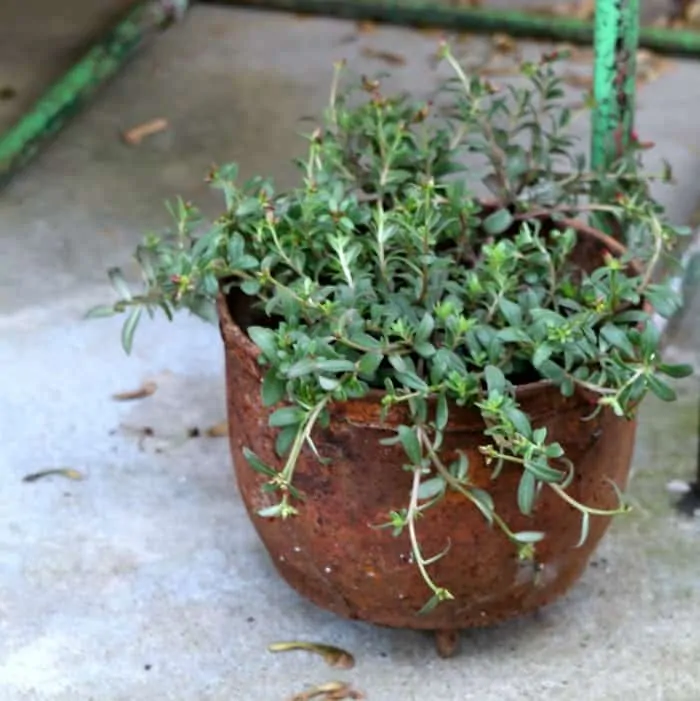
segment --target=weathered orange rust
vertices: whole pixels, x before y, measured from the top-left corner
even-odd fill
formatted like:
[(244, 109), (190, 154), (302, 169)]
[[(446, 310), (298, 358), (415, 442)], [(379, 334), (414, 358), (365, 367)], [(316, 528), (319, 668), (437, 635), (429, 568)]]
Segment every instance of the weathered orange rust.
[[(518, 561), (514, 548), (498, 529), (489, 527), (479, 512), (461, 496), (450, 492), (416, 524), (425, 557), (430, 557), (451, 544), (448, 553), (429, 568), (434, 580), (454, 593), (455, 600), (441, 604), (427, 615), (416, 615), (431, 594), (411, 560), (408, 535), (392, 536), (390, 529), (378, 529), (390, 511), (407, 507), (413, 475), (401, 468), (406, 460), (401, 446), (382, 446), (379, 440), (393, 435), (391, 428), (399, 418), (396, 414), (380, 421), (380, 392), (333, 406), (328, 429), (316, 428), (313, 435), (319, 453), (328, 460), (321, 464), (308, 448), (301, 453), (293, 481), (305, 498), (296, 517), (285, 520), (260, 518), (255, 512), (278, 499), (260, 490), (266, 479), (248, 467), (241, 450), (247, 446), (270, 465), (282, 467), (274, 448), (276, 431), (266, 424), (271, 410), (262, 406), (260, 394), (263, 369), (257, 362), (258, 351), (241, 328), (250, 323), (234, 299), (219, 298), (220, 327), (225, 344), (230, 442), (238, 484), (249, 515), (277, 570), (291, 586), (314, 603), (345, 617), (388, 626), (442, 631), (442, 642), (449, 655), (452, 638), (449, 631), (491, 624), (538, 609), (564, 594), (577, 581), (610, 522), (608, 517), (593, 517), (585, 545), (575, 548), (580, 534), (580, 514), (547, 488), (543, 489), (531, 518), (519, 513), (516, 496), (521, 470), (507, 465), (495, 482), (477, 447), (484, 443), (481, 415), (469, 408), (452, 408), (444, 443), (444, 460), (450, 460), (458, 449), (468, 453), (472, 481), (489, 489), (499, 513), (514, 530), (538, 530), (548, 535), (537, 547), (538, 566)], [(612, 509), (618, 504), (611, 480), (624, 489), (628, 476), (637, 424), (604, 411), (588, 422), (581, 419), (590, 415), (594, 398), (581, 391), (565, 399), (556, 387), (545, 381), (518, 387), (517, 398), (535, 426), (546, 426), (550, 440), (560, 442), (576, 467), (576, 475), (568, 491), (575, 499), (598, 509)], [(586, 256), (593, 252), (588, 238)]]

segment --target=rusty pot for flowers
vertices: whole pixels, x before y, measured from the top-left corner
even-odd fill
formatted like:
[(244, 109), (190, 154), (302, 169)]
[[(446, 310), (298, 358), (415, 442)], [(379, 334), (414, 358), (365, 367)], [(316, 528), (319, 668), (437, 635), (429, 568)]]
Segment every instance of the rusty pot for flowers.
[[(472, 483), (489, 490), (499, 514), (516, 530), (538, 530), (548, 535), (537, 547), (537, 564), (519, 561), (512, 544), (498, 529), (491, 528), (477, 509), (457, 493), (449, 492), (417, 522), (422, 546), (426, 553), (437, 553), (450, 544), (447, 554), (430, 567), (436, 576), (456, 597), (423, 615), (417, 614), (426, 600), (426, 585), (412, 561), (408, 535), (395, 536), (381, 527), (390, 511), (403, 509), (411, 491), (412, 474), (402, 468), (406, 458), (401, 446), (383, 446), (379, 440), (393, 435), (400, 416), (380, 417), (382, 391), (373, 391), (365, 398), (332, 405), (329, 428), (316, 427), (313, 438), (324, 464), (305, 448), (295, 469), (294, 484), (305, 497), (297, 515), (286, 520), (261, 518), (256, 512), (270, 503), (261, 488), (267, 479), (248, 467), (242, 453), (246, 446), (271, 466), (279, 462), (274, 450), (276, 430), (267, 425), (271, 410), (261, 404), (262, 369), (257, 361), (258, 351), (244, 331), (249, 322), (237, 298), (219, 298), (220, 328), (225, 345), (230, 443), (240, 492), (253, 523), (280, 574), (298, 592), (315, 603), (342, 616), (387, 626), (435, 630), (440, 653), (450, 654), (459, 629), (491, 624), (541, 608), (566, 592), (582, 574), (588, 560), (609, 525), (610, 517), (593, 517), (586, 542), (578, 548), (581, 514), (550, 490), (543, 490), (532, 518), (519, 512), (516, 497), (521, 470), (507, 466), (496, 481), (477, 447), (483, 444), (484, 422), (477, 410), (452, 408), (443, 446), (449, 461), (458, 449), (468, 454)], [(578, 501), (598, 509), (613, 509), (618, 501), (611, 481), (623, 489), (629, 474), (636, 422), (619, 419), (606, 409), (586, 422), (596, 398), (581, 389), (568, 399), (548, 380), (519, 386), (516, 399), (533, 424), (545, 427), (550, 440), (560, 442), (577, 473), (567, 492)], [(573, 257), (585, 268), (600, 265), (604, 247), (620, 249), (619, 244), (580, 223), (566, 222), (578, 229), (579, 243)]]

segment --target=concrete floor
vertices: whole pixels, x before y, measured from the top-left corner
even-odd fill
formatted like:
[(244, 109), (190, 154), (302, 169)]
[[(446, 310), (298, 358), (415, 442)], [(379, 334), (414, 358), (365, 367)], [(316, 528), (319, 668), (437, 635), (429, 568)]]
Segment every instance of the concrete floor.
[[(417, 32), (388, 29), (358, 36), (352, 24), (225, 9), (195, 8), (183, 24), (170, 30), (137, 59), (51, 147), (0, 194), (0, 338), (2, 448), (0, 452), (0, 701), (212, 701), (285, 700), (306, 686), (338, 678), (350, 680), (373, 701), (624, 700), (696, 701), (700, 696), (700, 521), (677, 516), (664, 485), (673, 478), (690, 478), (694, 469), (697, 384), (693, 378), (680, 385), (680, 402), (670, 406), (649, 401), (643, 409), (631, 491), (636, 511), (615, 525), (579, 586), (564, 600), (530, 618), (465, 634), (461, 656), (449, 661), (437, 660), (429, 636), (342, 621), (302, 601), (277, 578), (245, 515), (232, 477), (225, 439), (185, 438), (190, 427), (206, 428), (224, 417), (221, 349), (217, 331), (187, 317), (170, 326), (163, 319), (141, 328), (132, 358), (124, 357), (118, 343), (120, 320), (84, 322), (80, 317), (90, 305), (110, 299), (104, 268), (126, 263), (143, 230), (164, 224), (163, 200), (178, 193), (213, 212), (216, 201), (201, 180), (211, 161), (240, 160), (244, 174), (273, 173), (283, 185), (293, 178), (289, 161), (304, 145), (294, 135), (325, 102), (332, 61), (346, 56), (359, 73), (386, 68), (362, 55), (364, 45), (399, 52), (409, 58), (408, 66), (396, 69), (394, 84), (429, 93), (436, 81), (427, 59), (435, 39)], [(700, 108), (700, 64), (677, 61), (663, 79), (641, 90), (638, 130), (675, 166), (680, 185), (661, 194), (676, 222), (688, 221), (700, 199), (697, 113)], [(303, 654), (270, 655), (266, 644), (285, 639), (316, 640), (343, 646), (357, 657), (356, 669), (340, 673)], [(695, 299), (668, 347), (672, 357), (698, 359), (700, 300)], [(119, 130), (155, 117), (167, 117), (172, 128), (133, 149), (120, 142)], [(159, 384), (155, 395), (135, 403), (116, 403), (110, 395), (153, 379)], [(25, 474), (57, 466), (81, 470), (86, 479), (76, 483), (59, 477), (23, 483)], [(460, 48), (467, 58), (484, 48), (477, 40)], [(19, 78), (39, 70), (24, 56)], [(139, 441), (144, 426), (156, 435)]]

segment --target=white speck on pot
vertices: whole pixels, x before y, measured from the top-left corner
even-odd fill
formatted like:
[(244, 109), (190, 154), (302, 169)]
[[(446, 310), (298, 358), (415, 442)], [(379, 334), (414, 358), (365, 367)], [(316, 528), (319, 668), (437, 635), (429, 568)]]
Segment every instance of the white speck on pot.
[(282, 555), (280, 555), (279, 558), (279, 560), (283, 562), (285, 561), (285, 557)]
[(330, 573), (332, 570), (333, 569), (329, 566), (327, 566), (324, 568), (324, 572), (326, 573)]
[(294, 546), (293, 551), (297, 553), (300, 552), (301, 552), (301, 548), (298, 546)]

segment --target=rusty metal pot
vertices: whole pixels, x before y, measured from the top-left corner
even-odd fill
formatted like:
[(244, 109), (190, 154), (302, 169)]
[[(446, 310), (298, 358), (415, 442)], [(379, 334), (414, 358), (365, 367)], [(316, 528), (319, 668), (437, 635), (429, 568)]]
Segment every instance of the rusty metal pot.
[[(416, 615), (430, 594), (411, 560), (408, 535), (393, 537), (389, 529), (378, 529), (390, 511), (406, 508), (413, 476), (401, 468), (406, 459), (401, 446), (382, 446), (379, 440), (391, 436), (396, 416), (380, 421), (381, 392), (333, 406), (328, 429), (315, 428), (313, 441), (328, 464), (321, 464), (307, 448), (302, 453), (295, 472), (295, 486), (306, 496), (297, 516), (286, 520), (260, 518), (256, 512), (274, 501), (260, 490), (266, 478), (249, 468), (241, 450), (247, 446), (271, 466), (281, 464), (274, 450), (276, 431), (266, 424), (271, 410), (262, 406), (260, 393), (263, 370), (257, 362), (258, 351), (241, 328), (249, 324), (233, 299), (219, 298), (220, 329), (225, 345), (230, 443), (239, 489), (252, 521), (278, 572), (293, 588), (319, 606), (345, 617), (387, 626), (435, 630), (439, 653), (451, 654), (459, 629), (488, 625), (538, 609), (564, 594), (577, 581), (609, 524), (609, 517), (593, 517), (585, 545), (575, 548), (580, 534), (580, 514), (550, 490), (543, 489), (531, 518), (519, 513), (516, 497), (520, 471), (508, 466), (495, 482), (477, 447), (484, 443), (482, 417), (471, 408), (453, 409), (444, 442), (446, 459), (451, 459), (458, 448), (468, 454), (473, 483), (488, 489), (502, 518), (515, 530), (538, 530), (548, 534), (537, 550), (537, 566), (519, 561), (513, 546), (499, 530), (488, 526), (481, 514), (461, 496), (450, 492), (418, 522), (419, 537), (426, 557), (439, 552), (449, 543), (449, 552), (430, 568), (435, 580), (456, 596), (425, 615)], [(551, 440), (560, 442), (576, 467), (576, 476), (568, 491), (575, 499), (597, 509), (615, 508), (617, 501), (610, 479), (623, 489), (628, 478), (636, 427), (635, 422), (618, 419), (609, 410), (584, 423), (581, 418), (590, 415), (593, 398), (582, 391), (567, 399), (550, 382), (542, 381), (518, 387), (517, 397), (534, 426), (545, 426)], [(599, 233), (586, 239), (588, 265), (596, 264), (603, 244), (614, 250), (620, 246)], [(580, 235), (588, 228), (577, 225)]]

